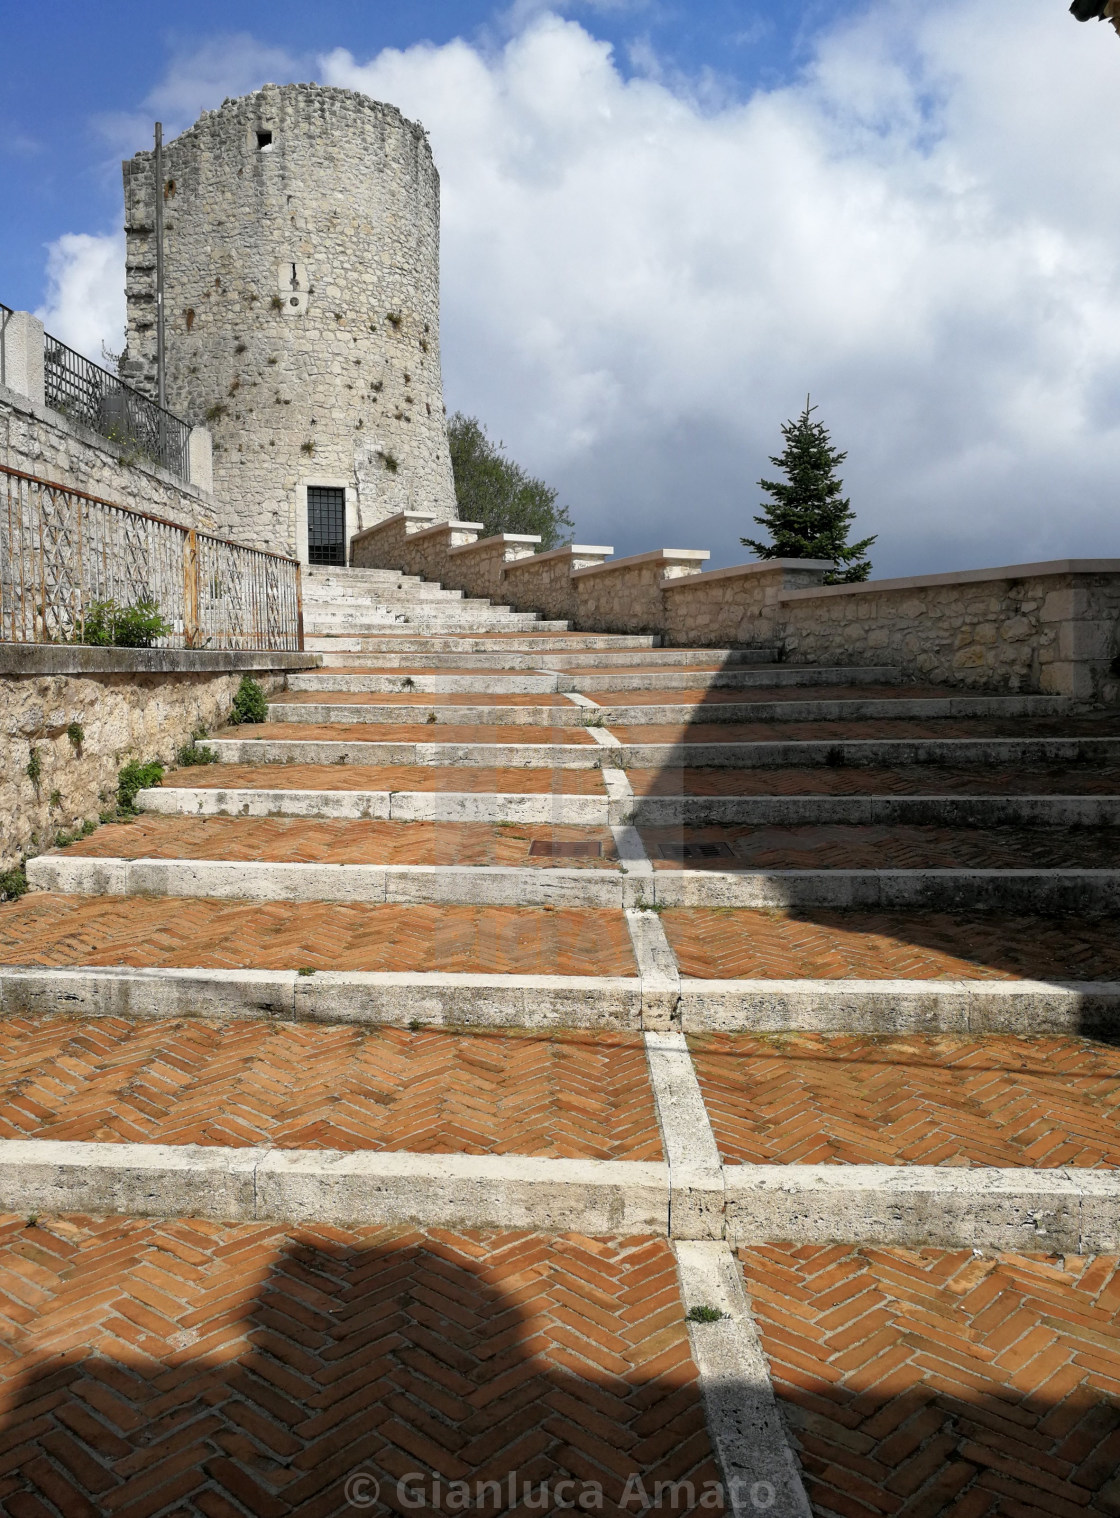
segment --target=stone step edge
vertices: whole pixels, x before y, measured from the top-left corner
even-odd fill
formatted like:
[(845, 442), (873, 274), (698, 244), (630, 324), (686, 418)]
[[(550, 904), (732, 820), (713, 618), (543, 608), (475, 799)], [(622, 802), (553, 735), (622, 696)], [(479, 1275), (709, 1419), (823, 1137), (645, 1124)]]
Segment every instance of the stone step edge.
[[(855, 769), (876, 766), (999, 764), (1098, 760), (1111, 763), (1120, 760), (1120, 738), (881, 739), (791, 740), (657, 744), (612, 743), (610, 762), (629, 769), (698, 768), (814, 768), (837, 765)], [(334, 763), (533, 768), (602, 768), (604, 754), (592, 744), (562, 744), (388, 741), (366, 737), (372, 725), (353, 724), (354, 740), (334, 740), (214, 737), (205, 740), (222, 764)]]
[[(1069, 698), (1044, 696), (1002, 697), (959, 697), (939, 699), (901, 699), (834, 700), (824, 697), (803, 701), (773, 702), (669, 703), (632, 706), (595, 704), (595, 719), (603, 726), (650, 726), (672, 724), (771, 722), (926, 720), (961, 718), (1038, 717), (1066, 715), (1071, 705)], [(577, 707), (486, 704), (482, 698), (473, 706), (418, 702), (414, 705), (388, 705), (374, 701), (344, 704), (268, 702), (269, 723), (374, 725), (391, 723), (406, 725), (426, 724), (432, 714), (438, 723), (474, 726), (511, 725), (573, 727), (587, 725), (587, 711)]]
[(166, 786), (139, 792), (134, 803), (140, 810), (161, 815), (330, 818), (363, 820), (511, 822), (603, 827), (617, 824), (703, 826), (723, 823), (872, 825), (876, 824), (964, 826), (1027, 823), (1069, 826), (1115, 825), (1120, 822), (1120, 796), (1039, 794), (1019, 795), (896, 795), (658, 796), (621, 798), (560, 792), (383, 791), (193, 787)]
[[(671, 964), (656, 961), (656, 941), (638, 955), (641, 971), (632, 977), (578, 977), (427, 972), (376, 972), (177, 968), (0, 966), (0, 1016), (114, 1017), (139, 1021), (196, 1017), (432, 1028), (474, 1027), (532, 1029), (574, 1028), (638, 1031), (652, 1022), (689, 1033), (805, 1031), (871, 1033), (1054, 1034), (1114, 1032), (1120, 1027), (1120, 982), (1052, 982), (1028, 980), (703, 980), (674, 976)], [(661, 992), (665, 1000), (654, 1007), (652, 993)], [(651, 1006), (643, 1017), (643, 989)], [(652, 914), (638, 913), (644, 927)]]
[(1104, 912), (1120, 905), (1120, 869), (718, 871), (686, 870), (642, 871), (636, 861), (624, 859), (616, 869), (544, 867), (350, 864), (115, 857), (58, 854), (37, 856), (26, 862), (27, 879), (32, 890), (84, 895), (202, 897), (238, 900), (354, 902), (366, 904), (451, 904), (626, 909), (709, 907), (779, 908), (802, 907), (1048, 912)]
[[(605, 1235), (671, 1236), (669, 1164), (659, 1162), (369, 1151), (342, 1151), (0, 1139), (0, 1209), (9, 1213), (118, 1215), (425, 1227), (506, 1228)], [(1081, 1254), (1120, 1253), (1120, 1171), (821, 1165), (723, 1165), (711, 1198), (729, 1243), (853, 1244)]]

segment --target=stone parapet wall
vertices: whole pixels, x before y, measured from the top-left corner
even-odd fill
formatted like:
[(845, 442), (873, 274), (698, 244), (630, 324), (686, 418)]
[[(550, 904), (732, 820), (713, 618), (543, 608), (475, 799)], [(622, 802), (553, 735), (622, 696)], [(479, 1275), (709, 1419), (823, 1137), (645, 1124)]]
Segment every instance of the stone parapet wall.
[(404, 570), (553, 619), (567, 620), (580, 630), (655, 635), (674, 647), (777, 647), (780, 657), (804, 664), (897, 664), (905, 676), (969, 689), (1067, 695), (1083, 701), (1120, 702), (1120, 560), (1061, 561), (852, 585), (824, 586), (830, 562), (777, 559), (701, 573), (707, 552), (667, 549), (606, 563), (612, 549), (573, 545), (543, 553), (522, 553), (523, 540), (494, 538), (454, 547), (456, 523), (433, 529), (430, 517), (401, 515), (354, 539), (354, 563)]
[(662, 629), (666, 642), (683, 646), (729, 647), (739, 645), (773, 644), (780, 641), (780, 598), (785, 591), (818, 587), (832, 566), (830, 562), (801, 560), (771, 560), (689, 576), (663, 580), (661, 585), (664, 614)]
[[(268, 669), (258, 654), (230, 664), (230, 656), (187, 655), (182, 651), (149, 651), (149, 661), (173, 666), (160, 672), (137, 673), (137, 651), (18, 648), (15, 666), (30, 672), (9, 674), (11, 645), (0, 645), (0, 869), (10, 869), (22, 856), (49, 848), (59, 830), (71, 830), (115, 802), (118, 771), (132, 759), (172, 762), (176, 751), (200, 726), (212, 731), (227, 720), (242, 673), (249, 667), (267, 692), (281, 688), (291, 660), (276, 659), (281, 667)], [(37, 655), (65, 655), (66, 674), (34, 672)], [(95, 672), (81, 672), (82, 655), (94, 655)], [(126, 655), (119, 670), (111, 669), (115, 655)], [(314, 661), (303, 657), (301, 667)]]
[(510, 564), (535, 557), (534, 548), (542, 540), (538, 537), (518, 534), (499, 534), (492, 537), (450, 547), (447, 552), (443, 583), (450, 588), (462, 590), (468, 596), (486, 598), (497, 605), (506, 601), (505, 569)]
[(503, 600), (519, 611), (537, 611), (545, 618), (576, 622), (577, 617), (576, 593), (573, 578), (574, 571), (600, 564), (614, 551), (610, 548), (579, 545), (568, 545), (550, 551), (519, 559), (505, 566), (503, 581)]
[(474, 545), (482, 524), (453, 521), (419, 528), (404, 539), (405, 558), (405, 572), (421, 576), (425, 579), (447, 584), (446, 576), (450, 551), (459, 546)]
[(663, 634), (665, 625), (663, 584), (700, 575), (702, 562), (711, 556), (706, 550), (660, 550), (572, 571), (576, 624), (580, 629), (635, 634)]
[(1057, 694), (1110, 703), (1120, 700), (1120, 561), (1062, 561), (951, 575), (787, 592), (780, 597), (776, 621), (787, 657), (798, 662), (821, 663), (840, 658), (854, 662), (899, 663), (907, 675), (977, 689)]
[(85, 427), (10, 390), (0, 387), (0, 464), (41, 479), (68, 486), (128, 508), (167, 518), (183, 525), (226, 537), (234, 535), (219, 502), (210, 494), (131, 454), (127, 449)]

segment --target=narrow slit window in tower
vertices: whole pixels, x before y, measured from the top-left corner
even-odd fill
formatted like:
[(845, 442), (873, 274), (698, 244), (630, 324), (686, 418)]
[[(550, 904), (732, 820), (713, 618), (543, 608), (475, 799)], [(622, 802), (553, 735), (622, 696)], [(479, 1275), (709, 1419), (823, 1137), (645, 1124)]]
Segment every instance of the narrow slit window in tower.
[(346, 562), (345, 551), (345, 492), (343, 488), (308, 486), (307, 491), (308, 535), (308, 561), (310, 565), (325, 565), (344, 566)]

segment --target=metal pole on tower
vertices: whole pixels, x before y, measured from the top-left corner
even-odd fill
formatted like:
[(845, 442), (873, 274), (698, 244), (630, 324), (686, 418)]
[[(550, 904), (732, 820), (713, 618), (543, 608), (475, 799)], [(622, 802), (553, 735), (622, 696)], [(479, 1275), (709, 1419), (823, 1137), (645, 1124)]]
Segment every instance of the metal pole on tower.
[(164, 198), (162, 123), (155, 122), (154, 168), (156, 271), (157, 380), (158, 402), (160, 408), (166, 408), (164, 297)]

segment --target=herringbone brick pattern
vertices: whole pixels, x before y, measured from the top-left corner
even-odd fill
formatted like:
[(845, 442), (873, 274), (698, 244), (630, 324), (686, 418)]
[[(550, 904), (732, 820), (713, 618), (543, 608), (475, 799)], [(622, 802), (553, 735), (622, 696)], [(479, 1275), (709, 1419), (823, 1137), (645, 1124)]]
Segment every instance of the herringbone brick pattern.
[(744, 909), (675, 909), (664, 912), (661, 919), (684, 975), (704, 979), (850, 979), (865, 980), (1008, 979), (1019, 978), (1065, 981), (1120, 980), (1120, 943), (1112, 920), (976, 914), (814, 911), (798, 914)]
[(591, 734), (583, 727), (514, 725), (504, 724), (482, 725), (442, 723), (380, 723), (364, 724), (342, 723), (287, 723), (279, 721), (265, 725), (245, 725), (222, 735), (248, 740), (353, 743), (407, 743), (535, 745), (566, 744), (596, 746)]
[(667, 767), (655, 770), (626, 770), (635, 796), (781, 796), (952, 795), (971, 796), (1120, 795), (1120, 766), (1051, 766), (1038, 768), (909, 766), (892, 769), (865, 767), (824, 767), (808, 769), (730, 769)]
[(693, 1057), (719, 1149), (727, 1164), (886, 1164), (1112, 1168), (1120, 1166), (1120, 1052), (1071, 1038), (1022, 1039), (1003, 1036), (969, 1039), (948, 1036), (868, 1037), (803, 1033), (766, 1038), (748, 1034), (713, 1035), (691, 1039)]
[[(717, 1480), (670, 1251), (664, 1240), (437, 1233), (50, 1218), (33, 1227), (10, 1216), (0, 1223), (0, 1373), (5, 1412), (0, 1504), (13, 1518), (175, 1515), (341, 1515), (359, 1510), (348, 1502), (347, 1478), (376, 1477), (382, 1500), (364, 1510), (379, 1515), (408, 1511), (395, 1483), (409, 1472), (422, 1473), (420, 1514), (456, 1511), (454, 1482), (499, 1481), (507, 1498), (511, 1474), (520, 1512), (527, 1482), (536, 1511), (558, 1511), (590, 1482), (602, 1485), (602, 1513), (614, 1515), (631, 1471), (646, 1481), (691, 1479), (698, 1487)], [(567, 1475), (576, 1482), (544, 1505), (539, 1496)], [(506, 1509), (490, 1489), (477, 1507), (487, 1514)]]
[(652, 744), (823, 741), (895, 739), (938, 739), (1120, 737), (1120, 718), (1056, 718), (941, 718), (922, 720), (892, 718), (860, 721), (762, 722), (747, 723), (699, 721), (669, 724), (611, 725), (610, 730), (623, 743)]
[[(617, 863), (617, 851), (610, 829), (563, 825), (430, 822), (395, 822), (359, 819), (201, 817), (149, 814), (127, 823), (105, 826), (61, 852), (91, 857), (163, 858), (351, 864), (570, 867), (609, 867)], [(531, 844), (535, 841), (600, 843), (602, 856), (591, 858), (558, 858), (530, 854)]]
[(747, 1286), (785, 1414), (797, 1437), (809, 1495), (818, 1514), (857, 1518), (1078, 1518), (1114, 1518), (1120, 1510), (1120, 1282), (1117, 1258), (974, 1257), (972, 1253), (774, 1246), (740, 1251)]
[[(799, 870), (854, 869), (1116, 869), (1120, 863), (1120, 828), (1094, 828), (993, 826), (980, 829), (956, 829), (931, 826), (859, 825), (756, 826), (742, 824), (701, 827), (642, 827), (639, 832), (656, 870), (698, 869), (717, 870), (752, 869)], [(732, 857), (665, 859), (659, 854), (663, 845), (727, 844)]]
[(601, 910), (430, 905), (416, 906), (240, 901), (194, 898), (68, 896), (60, 893), (37, 893), (0, 905), (0, 963), (20, 965), (234, 968), (634, 977), (636, 969), (623, 913)]
[(216, 764), (177, 769), (164, 776), (163, 788), (409, 792), (437, 793), (605, 795), (601, 770), (597, 769), (530, 768), (502, 769), (468, 766), (379, 766), (316, 764), (269, 764), (257, 766)]
[(107, 1019), (84, 1023), (58, 1018), (0, 1020), (0, 1139), (29, 1138), (83, 1141), (380, 1150), (660, 1161), (662, 1154), (641, 1036), (616, 1033), (497, 1034), (302, 1025), (217, 1024), (191, 1020), (163, 1026)]

